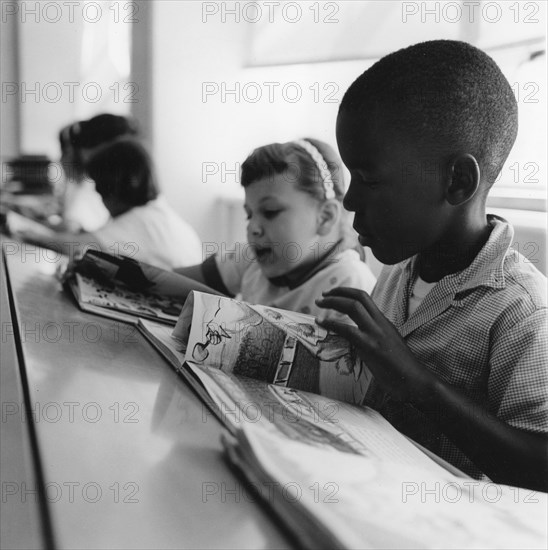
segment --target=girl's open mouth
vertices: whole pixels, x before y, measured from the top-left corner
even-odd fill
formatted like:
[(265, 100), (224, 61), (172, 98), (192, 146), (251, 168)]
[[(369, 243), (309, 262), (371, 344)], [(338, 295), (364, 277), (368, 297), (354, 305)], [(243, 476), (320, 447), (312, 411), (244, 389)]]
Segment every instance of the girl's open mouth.
[(273, 249), (270, 247), (255, 247), (255, 254), (259, 263), (272, 263), (274, 260)]

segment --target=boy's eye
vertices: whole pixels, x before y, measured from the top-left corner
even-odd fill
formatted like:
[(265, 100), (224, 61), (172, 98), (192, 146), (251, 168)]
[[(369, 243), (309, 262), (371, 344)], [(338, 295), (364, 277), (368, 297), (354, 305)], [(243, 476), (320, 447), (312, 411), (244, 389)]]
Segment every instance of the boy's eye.
[(367, 179), (357, 175), (356, 179), (359, 184), (364, 185), (370, 188), (374, 188), (379, 185), (379, 181)]
[(370, 188), (374, 188), (378, 186), (380, 182), (376, 179), (372, 179), (370, 175), (369, 176), (365, 175), (360, 172), (352, 173), (352, 180), (361, 185), (364, 185)]

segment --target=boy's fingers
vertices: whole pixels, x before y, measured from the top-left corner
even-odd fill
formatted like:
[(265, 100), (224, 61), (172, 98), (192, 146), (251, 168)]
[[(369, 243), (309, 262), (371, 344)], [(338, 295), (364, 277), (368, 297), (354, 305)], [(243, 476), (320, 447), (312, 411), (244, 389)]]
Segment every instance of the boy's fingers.
[(356, 327), (342, 322), (330, 319), (316, 319), (316, 322), (325, 329), (335, 332), (357, 347), (359, 347), (364, 334)]
[(323, 296), (337, 296), (351, 298), (363, 302), (364, 296), (368, 296), (366, 292), (362, 290), (350, 287), (344, 287), (335, 287), (323, 292)]
[(376, 305), (369, 294), (365, 291), (349, 287), (336, 287), (323, 293), (324, 298), (331, 297), (338, 297), (351, 299), (360, 303), (374, 320), (380, 313)]
[(344, 297), (331, 296), (329, 295), (315, 301), (319, 307), (332, 309), (347, 315), (360, 329), (365, 330), (372, 327), (372, 321), (371, 316), (363, 304), (357, 300)]

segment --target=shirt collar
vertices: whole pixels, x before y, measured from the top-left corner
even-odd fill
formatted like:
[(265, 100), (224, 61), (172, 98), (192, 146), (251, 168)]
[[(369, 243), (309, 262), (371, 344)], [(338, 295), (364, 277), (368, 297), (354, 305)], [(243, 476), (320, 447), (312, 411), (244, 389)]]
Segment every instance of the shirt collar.
[[(446, 276), (438, 282), (449, 288), (456, 294), (482, 286), (486, 286), (494, 288), (505, 288), (504, 262), (510, 248), (514, 235), (513, 227), (504, 219), (488, 213), (487, 218), (488, 222), (493, 228), (487, 241), (469, 266), (462, 271)], [(418, 255), (402, 262), (402, 270), (410, 277), (415, 276), (418, 262)]]
[(286, 287), (292, 290), (301, 285), (330, 264), (334, 256), (340, 251), (340, 246), (343, 240), (339, 240), (335, 245), (330, 248), (318, 261), (311, 266), (299, 267), (291, 271), (284, 275), (278, 277), (268, 278), (269, 282), (275, 286), (282, 287)]

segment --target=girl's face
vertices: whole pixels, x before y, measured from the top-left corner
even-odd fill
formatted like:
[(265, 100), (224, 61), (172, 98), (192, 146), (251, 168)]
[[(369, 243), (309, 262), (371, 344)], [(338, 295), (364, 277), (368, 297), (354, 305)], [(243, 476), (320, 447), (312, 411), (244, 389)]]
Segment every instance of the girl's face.
[(247, 239), (254, 251), (263, 273), (270, 278), (284, 275), (298, 267), (303, 267), (316, 261), (323, 250), (319, 251), (318, 236), (317, 232), (320, 220), (320, 203), (308, 194), (296, 188), (289, 173), (285, 172), (257, 180), (245, 188), (245, 209), (248, 221), (247, 230)]

